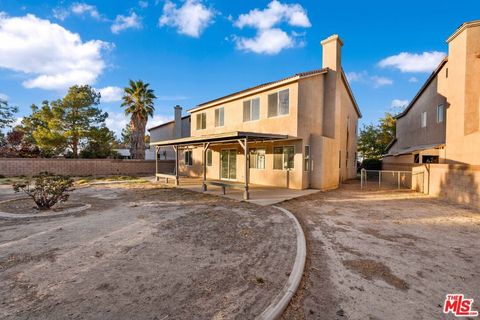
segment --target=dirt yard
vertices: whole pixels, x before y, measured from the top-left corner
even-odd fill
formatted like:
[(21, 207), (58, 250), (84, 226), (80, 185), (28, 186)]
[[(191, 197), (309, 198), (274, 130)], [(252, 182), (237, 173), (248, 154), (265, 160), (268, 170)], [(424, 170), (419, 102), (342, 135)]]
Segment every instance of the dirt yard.
[(349, 184), (339, 190), (317, 194), (289, 201), (282, 204), (299, 218), (306, 232), (308, 249), (307, 265), (301, 288), (284, 315), (283, 319), (448, 319), (441, 311), (447, 293), (463, 293), (466, 297), (475, 299), (474, 308), (480, 310), (480, 213), (406, 191), (360, 191), (357, 184)]
[[(288, 279), (295, 255), (295, 233), (292, 222), (278, 210), (182, 190), (164, 189), (149, 183), (141, 184), (105, 185), (79, 189), (72, 194), (72, 200), (93, 204), (89, 210), (67, 216), (17, 221), (7, 220), (0, 221), (0, 319), (6, 319), (223, 319), (252, 319), (266, 308)], [(2, 189), (0, 200), (13, 197), (10, 192)]]

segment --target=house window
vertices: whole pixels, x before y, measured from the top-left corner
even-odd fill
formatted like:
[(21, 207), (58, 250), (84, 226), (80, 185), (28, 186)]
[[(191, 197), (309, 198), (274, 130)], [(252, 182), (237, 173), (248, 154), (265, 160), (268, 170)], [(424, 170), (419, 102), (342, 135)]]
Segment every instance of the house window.
[(294, 147), (292, 146), (285, 146), (283, 147), (274, 147), (274, 169), (279, 170), (286, 170), (293, 169), (294, 167)]
[(341, 150), (339, 150), (339, 168), (341, 168)]
[(212, 150), (208, 149), (210, 150), (207, 150), (206, 155), (206, 159), (207, 157), (206, 162), (207, 166), (212, 166), (212, 162), (213, 154)]
[(437, 123), (443, 123), (444, 121), (444, 115), (445, 109), (444, 111), (444, 106), (445, 105), (441, 104), (437, 106)]
[(265, 158), (266, 150), (264, 149), (251, 149), (250, 154), (250, 168), (257, 169), (265, 169)]
[(427, 113), (425, 110), (423, 113), (422, 111), (421, 118), (421, 127), (424, 128), (427, 126)]
[(206, 113), (204, 112), (202, 113), (197, 114), (196, 119), (196, 129), (199, 130), (206, 129)]
[(419, 163), (420, 162), (420, 158), (419, 154), (414, 154), (414, 163)]
[(279, 92), (268, 95), (268, 117), (274, 117), (280, 115), (285, 115), (289, 114), (289, 89), (284, 90), (280, 91)]
[(247, 100), (243, 102), (243, 120), (244, 122), (256, 120), (259, 120), (260, 116), (260, 98), (254, 98), (256, 99)]
[(222, 106), (221, 108), (215, 109), (215, 126), (218, 127), (224, 126), (224, 109)]
[(304, 170), (306, 171), (310, 171), (310, 146), (308, 145), (307, 144), (304, 148)]
[(184, 152), (184, 159), (185, 165), (190, 166), (194, 165), (193, 164), (192, 155), (192, 150), (188, 150)]

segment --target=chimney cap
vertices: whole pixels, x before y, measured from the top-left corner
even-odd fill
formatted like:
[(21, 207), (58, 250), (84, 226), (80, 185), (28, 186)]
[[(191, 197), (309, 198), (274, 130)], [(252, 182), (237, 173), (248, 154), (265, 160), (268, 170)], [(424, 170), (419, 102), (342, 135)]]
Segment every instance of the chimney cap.
[(179, 105), (175, 105), (175, 107), (173, 108), (178, 109), (178, 108), (181, 109), (183, 108)]
[(339, 42), (341, 46), (343, 46), (343, 42), (340, 38), (338, 34), (334, 34), (321, 41), (321, 44), (322, 46), (328, 43), (333, 41), (337, 41)]

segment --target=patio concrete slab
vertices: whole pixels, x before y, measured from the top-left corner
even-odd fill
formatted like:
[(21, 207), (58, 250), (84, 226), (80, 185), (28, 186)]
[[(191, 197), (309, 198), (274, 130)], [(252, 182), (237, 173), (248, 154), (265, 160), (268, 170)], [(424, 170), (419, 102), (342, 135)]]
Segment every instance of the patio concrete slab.
[[(299, 190), (276, 187), (263, 186), (257, 185), (249, 185), (250, 193), (250, 199), (246, 201), (257, 205), (266, 206), (276, 204), (284, 201), (319, 192), (319, 190), (313, 189), (309, 189)], [(243, 201), (243, 190), (239, 189), (227, 188), (224, 196), (221, 187), (213, 186), (208, 185), (208, 191), (203, 193), (220, 196), (239, 201)], [(188, 179), (182, 178), (178, 187), (197, 192), (203, 192), (202, 189), (201, 180), (197, 179)]]

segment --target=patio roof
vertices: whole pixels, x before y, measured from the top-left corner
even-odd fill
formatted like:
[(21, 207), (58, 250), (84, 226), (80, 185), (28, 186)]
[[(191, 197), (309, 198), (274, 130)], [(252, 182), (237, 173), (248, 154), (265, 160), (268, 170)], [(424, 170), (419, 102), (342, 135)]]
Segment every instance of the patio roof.
[(150, 143), (151, 146), (155, 146), (196, 145), (200, 145), (204, 143), (225, 142), (231, 141), (235, 141), (241, 139), (248, 139), (248, 141), (258, 141), (289, 140), (296, 139), (298, 138), (292, 137), (287, 135), (283, 135), (266, 133), (244, 132), (238, 131), (233, 132), (229, 132), (223, 133), (189, 137), (171, 140), (167, 140), (155, 142)]

